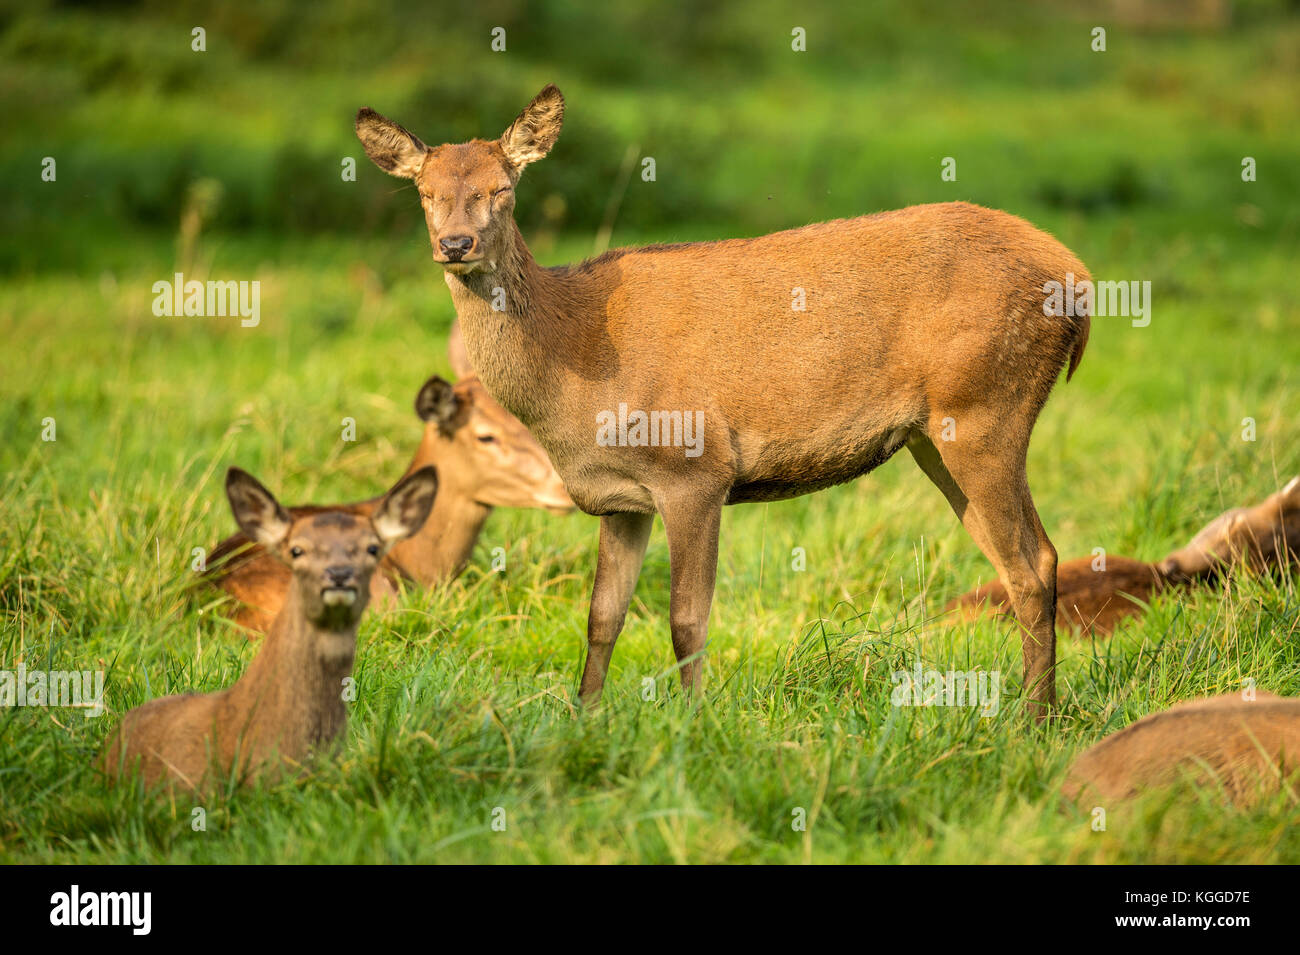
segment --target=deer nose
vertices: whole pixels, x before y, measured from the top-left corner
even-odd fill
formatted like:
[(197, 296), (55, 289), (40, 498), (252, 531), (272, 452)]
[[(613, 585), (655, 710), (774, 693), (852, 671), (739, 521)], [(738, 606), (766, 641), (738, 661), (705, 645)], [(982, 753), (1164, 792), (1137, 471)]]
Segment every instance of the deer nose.
[(328, 580), (334, 586), (344, 586), (350, 583), (354, 576), (354, 568), (350, 565), (333, 565), (326, 568), (325, 573)]
[(472, 250), (475, 243), (474, 237), (469, 236), (452, 236), (438, 240), (441, 251), (454, 261), (459, 259)]

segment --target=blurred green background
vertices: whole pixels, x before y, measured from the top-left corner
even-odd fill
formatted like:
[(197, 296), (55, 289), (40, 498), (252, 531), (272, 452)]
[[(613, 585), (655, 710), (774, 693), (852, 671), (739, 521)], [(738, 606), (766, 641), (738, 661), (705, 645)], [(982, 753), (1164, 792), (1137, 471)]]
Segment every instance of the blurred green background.
[[(196, 181), (214, 179), (222, 194), (206, 227), (216, 234), (361, 237), (420, 234), (412, 202), (390, 199), (400, 185), (366, 168), (352, 184), (339, 177), (341, 156), (361, 157), (350, 126), (358, 105), (369, 105), (406, 124), (430, 143), (496, 136), (545, 81), (561, 85), (570, 106), (561, 144), (550, 160), (531, 169), (518, 214), (524, 233), (592, 234), (603, 220), (629, 145), (657, 160), (657, 182), (632, 181), (617, 215), (616, 242), (645, 233), (679, 236), (757, 233), (823, 219), (954, 197), (1011, 209), (1059, 229), (1125, 233), (1090, 253), (1120, 255), (1145, 239), (1131, 224), (1197, 244), (1228, 240), (1269, 245), (1296, 233), (1296, 74), (1300, 51), (1296, 2), (943, 3), (896, 0), (848, 5), (780, 2), (663, 4), (528, 3), (486, 0), (472, 4), (379, 2), (60, 4), (36, 1), (2, 15), (0, 82), (7, 115), (0, 141), (0, 198), (7, 220), (0, 266), (8, 271), (118, 267), (139, 262), (131, 239), (172, 235)], [(59, 160), (59, 184), (43, 184), (35, 174), (46, 154)], [(1259, 181), (1246, 187), (1237, 175), (1243, 154), (1259, 160)], [(958, 182), (940, 184), (938, 163), (947, 155), (958, 159)], [(1108, 28), (1106, 52), (1091, 50), (1091, 28)], [(791, 28), (807, 31), (807, 52), (791, 52)], [(190, 30), (205, 28), (207, 52), (192, 52)], [(491, 51), (491, 30), (506, 29), (506, 52)]]

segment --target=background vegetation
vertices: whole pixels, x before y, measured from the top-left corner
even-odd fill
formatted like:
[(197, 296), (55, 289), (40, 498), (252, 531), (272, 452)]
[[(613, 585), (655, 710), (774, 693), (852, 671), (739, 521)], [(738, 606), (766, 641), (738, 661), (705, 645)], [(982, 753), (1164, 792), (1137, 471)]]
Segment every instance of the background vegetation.
[[(1029, 468), (1037, 503), (1063, 559), (1105, 549), (1157, 560), (1222, 509), (1260, 499), (1300, 469), (1297, 431), (1300, 24), (1295, 3), (938, 4), (691, 3), (674, 12), (658, 4), (275, 2), (243, 5), (163, 1), (132, 5), (31, 3), (1, 12), (0, 243), (0, 668), (107, 669), (109, 714), (96, 721), (70, 710), (0, 710), (0, 858), (9, 861), (945, 861), (1300, 861), (1295, 804), (1284, 797), (1249, 813), (1224, 808), (1214, 796), (1111, 813), (1105, 834), (1056, 796), (1070, 757), (1105, 733), (1178, 700), (1238, 688), (1247, 677), (1274, 693), (1300, 693), (1296, 577), (1253, 578), (1161, 603), (1110, 641), (1063, 640), (1060, 723), (1034, 731), (1011, 695), (992, 720), (964, 710), (891, 708), (889, 673), (915, 665), (1020, 672), (1018, 635), (994, 623), (943, 630), (931, 619), (942, 603), (992, 570), (905, 454), (863, 481), (789, 503), (728, 509), (724, 522), (707, 699), (694, 711), (677, 698), (667, 626), (667, 547), (657, 530), (601, 710), (578, 717), (573, 706), (597, 536), (594, 518), (496, 513), (464, 578), (365, 621), (358, 661), (359, 694), (342, 758), (302, 781), (213, 801), (205, 833), (191, 831), (189, 804), (154, 806), (129, 789), (104, 790), (89, 761), (123, 711), (156, 694), (227, 686), (255, 652), (190, 585), (190, 554), (231, 530), (220, 474), (238, 462), (292, 501), (354, 499), (377, 493), (402, 470), (419, 434), (409, 401), (429, 373), (450, 373), (443, 349), (452, 312), (412, 190), (368, 165), (350, 130), (357, 107), (370, 104), (432, 142), (497, 135), (544, 82), (559, 83), (569, 104), (562, 140), (520, 185), (517, 218), (537, 257), (550, 264), (590, 255), (603, 223), (618, 244), (745, 235), (920, 202), (962, 198), (1019, 213), (1060, 237), (1102, 278), (1151, 280), (1155, 307), (1149, 328), (1101, 318), (1078, 376), (1056, 391), (1037, 428)], [(260, 280), (262, 321), (254, 330), (231, 319), (154, 317), (151, 286), (179, 269), (189, 277)], [(657, 180), (620, 182), (627, 156), (656, 158)], [(489, 550), (507, 548), (507, 572), (491, 573)], [(790, 51), (792, 27), (807, 29), (807, 53)], [(1092, 27), (1108, 28), (1106, 53), (1091, 51)], [(340, 441), (342, 417), (357, 419), (358, 441)], [(940, 161), (956, 158), (957, 182), (940, 181)], [(1242, 157), (1257, 160), (1258, 181), (1242, 182)], [(495, 26), (507, 29), (507, 52), (490, 51)], [(193, 27), (206, 29), (206, 53), (190, 50)], [(43, 418), (57, 420), (57, 442), (40, 440)], [(57, 181), (39, 178), (45, 156), (57, 159)], [(792, 548), (807, 550), (807, 571), (791, 570)], [(356, 182), (339, 175), (345, 156), (358, 160)], [(791, 829), (794, 808), (808, 811), (808, 831)], [(489, 828), (494, 807), (506, 811), (506, 831)], [(657, 678), (656, 700), (642, 699), (643, 678)]]

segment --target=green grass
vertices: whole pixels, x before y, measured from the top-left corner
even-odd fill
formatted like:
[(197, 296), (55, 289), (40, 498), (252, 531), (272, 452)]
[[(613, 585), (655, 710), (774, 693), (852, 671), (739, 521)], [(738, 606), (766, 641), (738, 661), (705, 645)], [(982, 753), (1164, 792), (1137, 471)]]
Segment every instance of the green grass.
[[(931, 33), (904, 6), (848, 23), (808, 11), (809, 37), (835, 36), (828, 52), (791, 62), (783, 8), (652, 31), (642, 19), (600, 14), (608, 43), (572, 45), (592, 27), (564, 3), (531, 20), (509, 3), (486, 4), (432, 73), (421, 31), (375, 30), (367, 56), (340, 3), (283, 37), (253, 16), (232, 27), (237, 56), (210, 40), (207, 78), (168, 45), (176, 22), (161, 6), (132, 21), (78, 11), (5, 21), (0, 89), (23, 92), (0, 139), (0, 192), (14, 223), (0, 242), (0, 668), (106, 669), (108, 714), (96, 720), (65, 709), (0, 709), (0, 860), (12, 862), (750, 862), (1300, 862), (1297, 807), (1284, 796), (1245, 812), (1214, 798), (1110, 809), (1106, 833), (1057, 796), (1069, 760), (1102, 735), (1182, 699), (1237, 689), (1248, 678), (1272, 693), (1300, 694), (1300, 596), (1295, 575), (1251, 577), (1165, 601), (1108, 641), (1062, 640), (1060, 721), (1035, 729), (1021, 710), (1019, 636), (994, 622), (942, 630), (931, 619), (944, 602), (992, 572), (906, 454), (855, 484), (788, 502), (726, 510), (705, 694), (694, 708), (678, 695), (668, 631), (667, 545), (657, 529), (600, 709), (573, 708), (597, 538), (594, 517), (495, 513), (464, 577), (363, 623), (357, 692), (341, 756), (301, 780), (205, 802), (207, 831), (191, 830), (191, 803), (157, 804), (97, 780), (90, 761), (124, 711), (157, 694), (228, 686), (255, 653), (191, 587), (190, 554), (232, 530), (220, 474), (237, 462), (293, 503), (375, 495), (404, 468), (419, 432), (409, 402), (428, 374), (450, 372), (443, 350), (452, 312), (411, 192), (365, 165), (350, 196), (337, 180), (338, 155), (354, 154), (349, 112), (366, 101), (430, 137), (497, 133), (541, 83), (555, 78), (570, 96), (569, 124), (554, 154), (519, 186), (519, 221), (548, 264), (586, 255), (628, 141), (659, 159), (657, 184), (632, 183), (615, 231), (616, 243), (739, 235), (916, 202), (965, 197), (1024, 215), (1059, 236), (1102, 278), (1151, 279), (1156, 303), (1150, 327), (1099, 318), (1079, 375), (1058, 386), (1036, 429), (1028, 467), (1037, 505), (1062, 558), (1106, 551), (1157, 560), (1224, 508), (1258, 500), (1300, 470), (1298, 144), (1285, 112), (1300, 94), (1294, 19), (1243, 20), (1225, 33), (1129, 31), (1114, 25), (1104, 59), (1073, 50), (1078, 21), (997, 13)], [(225, 194), (195, 253), (209, 275), (262, 281), (262, 323), (153, 317), (151, 284), (174, 271), (179, 210), (195, 178), (220, 180)], [(1010, 685), (999, 714), (890, 706), (890, 672), (924, 666), (1000, 671)], [(519, 53), (493, 60), (478, 38), (500, 17)], [(42, 154), (60, 155), (59, 184), (33, 182)], [(1259, 182), (1240, 182), (1240, 156), (1260, 158)], [(944, 155), (958, 156), (958, 183), (938, 180)], [(357, 419), (357, 442), (339, 440), (343, 417)], [(496, 546), (507, 549), (506, 572), (489, 571)], [(57, 442), (40, 440), (44, 418), (57, 420)], [(568, 202), (559, 218), (541, 208), (554, 195)], [(1242, 418), (1256, 420), (1256, 441), (1241, 440)]]

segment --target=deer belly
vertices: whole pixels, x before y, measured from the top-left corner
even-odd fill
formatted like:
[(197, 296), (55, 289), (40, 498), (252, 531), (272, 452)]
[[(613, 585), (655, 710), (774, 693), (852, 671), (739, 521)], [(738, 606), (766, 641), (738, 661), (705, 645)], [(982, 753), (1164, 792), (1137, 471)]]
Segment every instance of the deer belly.
[(746, 452), (743, 439), (739, 441), (742, 459), (738, 476), (727, 498), (728, 504), (780, 500), (806, 494), (852, 480), (875, 469), (890, 459), (905, 444), (908, 428), (896, 428), (870, 437), (853, 440), (847, 435), (828, 443), (813, 440), (794, 444), (766, 445), (752, 455)]

